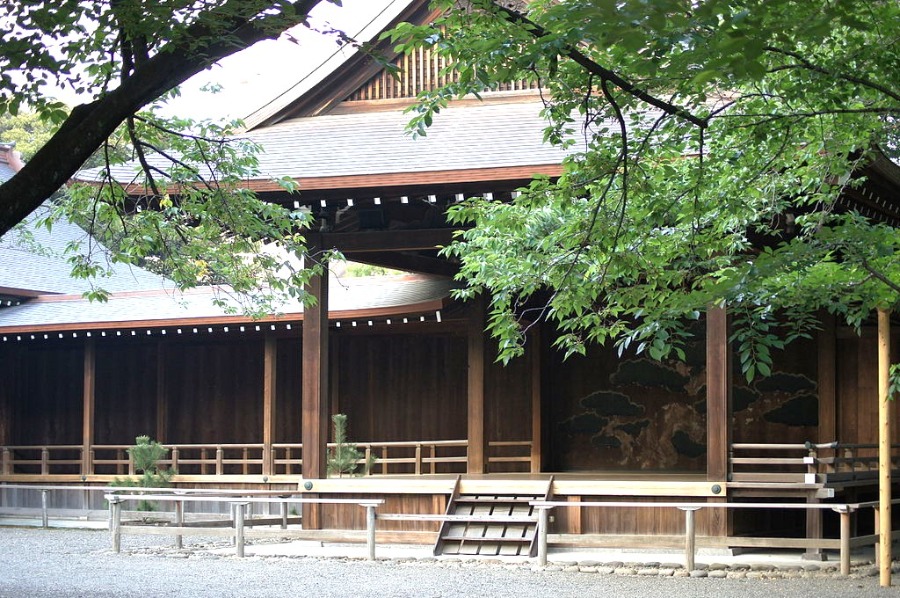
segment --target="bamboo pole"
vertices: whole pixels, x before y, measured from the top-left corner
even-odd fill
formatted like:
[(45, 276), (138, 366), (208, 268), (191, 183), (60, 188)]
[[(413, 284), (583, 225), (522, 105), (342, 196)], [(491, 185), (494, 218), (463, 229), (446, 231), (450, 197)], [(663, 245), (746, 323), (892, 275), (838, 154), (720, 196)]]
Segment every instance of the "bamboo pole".
[(890, 312), (884, 309), (878, 308), (878, 359), (879, 417), (879, 508), (880, 515), (878, 532), (879, 538), (879, 555), (880, 586), (891, 587), (892, 546), (891, 513), (891, 413), (889, 368), (890, 370)]

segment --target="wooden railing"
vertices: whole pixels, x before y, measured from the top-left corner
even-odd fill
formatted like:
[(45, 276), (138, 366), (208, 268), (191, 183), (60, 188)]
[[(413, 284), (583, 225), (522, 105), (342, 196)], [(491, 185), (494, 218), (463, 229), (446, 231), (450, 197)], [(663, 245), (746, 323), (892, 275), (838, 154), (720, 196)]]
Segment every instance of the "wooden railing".
[[(288, 475), (302, 475), (302, 443), (273, 443), (266, 455), (266, 445), (259, 443), (244, 444), (164, 444), (170, 451), (161, 464), (185, 476), (261, 475), (265, 476)], [(6, 478), (21, 476), (123, 476), (136, 474), (128, 453), (129, 445), (92, 445), (86, 455), (82, 445), (47, 445), (43, 446), (0, 446), (0, 474)], [(374, 457), (374, 465), (367, 475), (403, 475), (458, 474), (466, 471), (468, 441), (464, 440), (442, 440), (438, 441), (370, 442), (355, 443), (363, 455), (359, 461), (360, 467)], [(531, 468), (531, 441), (489, 442), (488, 464), (505, 464), (504, 472), (512, 468), (527, 473)]]
[[(874, 444), (810, 443), (812, 442), (790, 444), (768, 443), (732, 443), (729, 467), (729, 481), (736, 482), (779, 484), (824, 484), (830, 482), (845, 482), (849, 480), (866, 480), (877, 476), (878, 460), (878, 446)], [(900, 466), (900, 444), (894, 444), (891, 453), (892, 470), (897, 470)]]

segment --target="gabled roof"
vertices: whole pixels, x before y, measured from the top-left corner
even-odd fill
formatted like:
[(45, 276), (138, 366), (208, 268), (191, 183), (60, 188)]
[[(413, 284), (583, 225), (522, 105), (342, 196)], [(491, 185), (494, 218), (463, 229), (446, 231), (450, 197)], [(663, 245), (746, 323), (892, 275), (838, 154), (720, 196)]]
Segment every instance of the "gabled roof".
[[(396, 55), (389, 40), (379, 40), (380, 34), (402, 22), (426, 23), (440, 15), (441, 11), (429, 8), (429, 0), (390, 0), (383, 10), (359, 32), (351, 36), (358, 44), (345, 44), (314, 70), (288, 89), (245, 118), (246, 127), (250, 130), (299, 116), (313, 116), (323, 114), (346, 97), (383, 67), (371, 54), (392, 58)], [(369, 51), (363, 52), (360, 46), (370, 44)]]

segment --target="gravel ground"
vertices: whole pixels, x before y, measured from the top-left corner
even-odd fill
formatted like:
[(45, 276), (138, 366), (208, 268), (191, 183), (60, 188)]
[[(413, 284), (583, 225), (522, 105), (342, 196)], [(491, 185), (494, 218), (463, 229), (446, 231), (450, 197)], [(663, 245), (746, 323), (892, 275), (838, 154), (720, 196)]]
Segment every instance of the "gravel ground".
[(183, 551), (173, 550), (170, 537), (129, 537), (121, 555), (109, 550), (109, 535), (103, 531), (50, 529), (0, 528), (0, 598), (65, 597), (169, 597), (190, 598), (311, 596), (315, 598), (380, 596), (391, 597), (441, 597), (554, 598), (604, 596), (653, 598), (694, 597), (772, 598), (779, 596), (815, 596), (819, 598), (844, 598), (850, 596), (900, 596), (900, 588), (880, 589), (871, 568), (856, 571), (849, 579), (819, 572), (736, 571), (708, 571), (708, 577), (694, 578), (684, 571), (636, 569), (631, 574), (611, 574), (598, 564), (540, 569), (529, 562), (518, 564), (476, 561), (414, 559), (369, 561), (335, 558), (287, 557), (250, 557), (242, 559), (212, 554), (209, 549), (224, 544), (193, 538)]

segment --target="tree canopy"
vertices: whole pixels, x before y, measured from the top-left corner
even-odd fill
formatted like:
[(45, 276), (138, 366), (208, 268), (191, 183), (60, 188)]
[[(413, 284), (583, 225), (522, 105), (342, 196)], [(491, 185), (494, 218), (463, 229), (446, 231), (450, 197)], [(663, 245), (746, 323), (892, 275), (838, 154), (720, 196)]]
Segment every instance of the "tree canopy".
[[(299, 233), (305, 214), (260, 201), (237, 183), (256, 169), (255, 148), (246, 143), (225, 143), (235, 133), (235, 123), (219, 124), (158, 116), (158, 105), (177, 92), (177, 86), (220, 59), (264, 39), (274, 38), (292, 25), (306, 24), (309, 11), (323, 0), (270, 1), (254, 0), (169, 1), (113, 0), (109, 2), (51, 1), (4, 4), (0, 9), (0, 23), (6, 33), (0, 48), (0, 118), (15, 117), (27, 108), (56, 129), (18, 174), (0, 186), (0, 236), (16, 225), (67, 182), (92, 157), (102, 166), (92, 186), (72, 189), (65, 201), (58, 201), (40, 223), (50, 227), (56, 218), (70, 217), (115, 246), (113, 259), (142, 265), (149, 259), (183, 288), (206, 282), (229, 282), (238, 294), (259, 291), (265, 300), (284, 290), (296, 294), (311, 270), (300, 268), (295, 255), (304, 253), (303, 238)], [(75, 276), (96, 277), (104, 273), (106, 256), (92, 255), (92, 244), (70, 248), (69, 257)], [(148, 192), (137, 198), (129, 196), (109, 174), (109, 166), (126, 161), (140, 164), (142, 171), (134, 181)], [(63, 87), (93, 99), (70, 110), (53, 97), (54, 89)], [(94, 297), (104, 298), (101, 279)]]
[(546, 319), (562, 331), (557, 343), (570, 352), (582, 352), (587, 342), (610, 342), (660, 358), (681, 355), (689, 324), (709, 306), (727, 304), (734, 317), (736, 345), (747, 377), (770, 372), (772, 350), (811, 330), (817, 310), (827, 310), (858, 327), (875, 307), (894, 308), (900, 298), (900, 237), (888, 222), (871, 220), (837, 203), (840, 195), (863, 185), (859, 168), (898, 152), (900, 105), (900, 4), (894, 1), (716, 0), (583, 0), (515, 2), (472, 1), (466, 10), (446, 0), (447, 17), (428, 27), (401, 26), (391, 34), (407, 50), (426, 44), (446, 56), (459, 80), (422, 98), (414, 110), (410, 131), (421, 135), (450, 99), (494, 88), (499, 81), (538, 80), (545, 98), (546, 139), (572, 151), (558, 180), (537, 179), (510, 204), (475, 197), (452, 210), (453, 221), (471, 225), (446, 252), (462, 261), (461, 277), (470, 283), (459, 295), (491, 294), (489, 328), (500, 338), (502, 360), (520, 354), (529, 323)]

